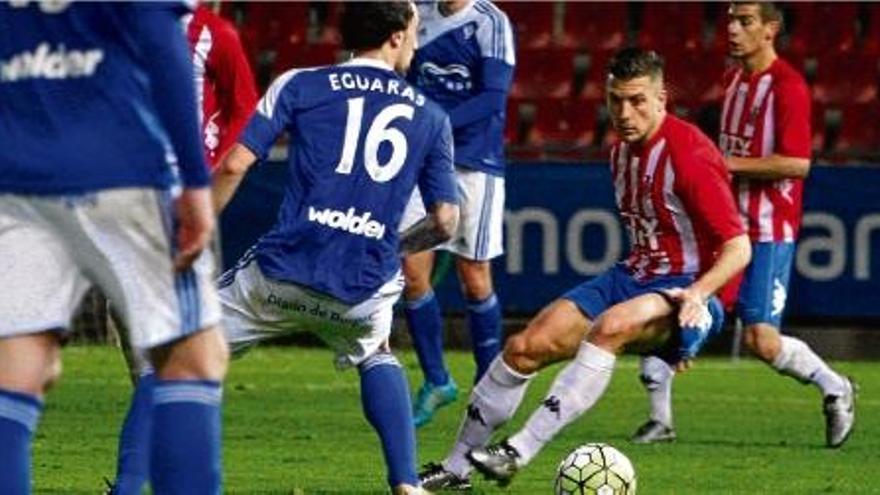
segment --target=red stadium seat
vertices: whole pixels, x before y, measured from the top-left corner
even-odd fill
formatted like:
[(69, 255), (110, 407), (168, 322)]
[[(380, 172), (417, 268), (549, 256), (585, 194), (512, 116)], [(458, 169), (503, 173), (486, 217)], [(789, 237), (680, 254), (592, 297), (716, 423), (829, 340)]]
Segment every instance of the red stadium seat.
[(656, 50), (663, 55), (668, 58), (687, 52), (701, 50), (704, 24), (704, 7), (702, 3), (696, 2), (673, 3), (659, 2), (647, 2), (642, 4), (642, 10), (638, 42), (639, 46)]
[(583, 79), (582, 83), (575, 86), (576, 97), (591, 101), (604, 100), (606, 73), (607, 65), (611, 54), (603, 52), (594, 52), (588, 56), (588, 64), (581, 78)]
[(576, 158), (584, 155), (583, 149), (594, 144), (596, 124), (596, 105), (582, 100), (563, 100), (546, 98), (534, 100), (536, 113), (534, 125), (529, 136), (528, 143), (545, 148), (545, 152), (556, 157)]
[(833, 145), (834, 151), (850, 154), (862, 154), (870, 152), (876, 153), (880, 145), (880, 121), (876, 118), (880, 111), (880, 105), (875, 101), (869, 104), (858, 105), (852, 104), (842, 107), (841, 118), (836, 140)]
[(302, 2), (247, 2), (246, 22), (257, 51), (277, 49), (278, 45), (282, 43), (305, 43), (309, 22), (309, 4)]
[(724, 90), (722, 80), (725, 68), (725, 59), (720, 56), (694, 52), (689, 52), (666, 58), (665, 78), (671, 102), (689, 106), (697, 106), (702, 103), (721, 100)]
[(545, 49), (523, 49), (518, 52), (514, 83), (510, 93), (515, 97), (529, 98), (540, 97), (547, 97), (562, 98), (571, 96), (574, 77), (574, 51), (566, 49), (543, 48)]
[(859, 4), (852, 2), (792, 2), (785, 4), (787, 30), (790, 34), (790, 43), (789, 50), (798, 53), (821, 56), (848, 53), (854, 51), (856, 40), (856, 29)]
[(876, 56), (880, 56), (880, 3), (876, 2), (862, 4), (862, 12), (860, 16), (862, 20), (866, 20), (867, 28), (862, 34), (861, 51), (866, 54)]
[(312, 45), (287, 43), (280, 47), (273, 65), (273, 73), (276, 75), (295, 67), (307, 67), (328, 65), (333, 64), (339, 61), (340, 50), (337, 46), (326, 44), (318, 44)]
[(495, 3), (499, 8), (506, 13), (512, 24), (518, 48), (537, 48), (549, 46), (553, 37), (553, 31), (555, 2), (526, 2), (506, 1)]
[(598, 2), (565, 2), (564, 30), (562, 44), (566, 46), (587, 48), (591, 50), (613, 51), (619, 49), (625, 41), (628, 28), (628, 8), (626, 3)]
[(851, 53), (844, 56), (838, 55), (834, 56), (828, 55), (818, 61), (816, 79), (812, 90), (813, 98), (820, 103), (846, 104), (860, 104), (875, 101), (878, 95), (878, 84), (880, 84), (880, 60), (875, 56)]

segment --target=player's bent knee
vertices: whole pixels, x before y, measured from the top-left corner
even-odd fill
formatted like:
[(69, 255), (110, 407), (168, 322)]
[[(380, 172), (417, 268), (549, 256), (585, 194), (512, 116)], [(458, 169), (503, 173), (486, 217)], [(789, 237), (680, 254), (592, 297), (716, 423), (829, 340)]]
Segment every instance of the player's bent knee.
[(747, 327), (744, 333), (744, 341), (747, 347), (755, 356), (764, 361), (770, 363), (775, 359), (781, 346), (779, 333), (772, 326), (759, 324)]
[(226, 374), (229, 358), (229, 351), (227, 343), (217, 327), (210, 327), (193, 334), (184, 339), (151, 351), (154, 363), (160, 378), (166, 380), (205, 380), (222, 381)]
[(602, 315), (597, 319), (590, 332), (588, 339), (592, 343), (608, 349), (612, 349), (616, 351), (626, 344), (635, 340), (638, 336), (639, 326), (635, 324), (632, 320), (616, 313), (609, 312)]
[(62, 375), (63, 365), (60, 355), (57, 355), (48, 366), (44, 382), (43, 389), (44, 393), (48, 392), (51, 389), (58, 384)]

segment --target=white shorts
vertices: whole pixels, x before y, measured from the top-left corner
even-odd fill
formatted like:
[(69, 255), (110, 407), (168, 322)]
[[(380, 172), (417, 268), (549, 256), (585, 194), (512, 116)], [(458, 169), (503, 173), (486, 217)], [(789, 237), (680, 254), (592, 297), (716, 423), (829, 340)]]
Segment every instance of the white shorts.
[(0, 338), (52, 330), (66, 330), (85, 292), (94, 284), (100, 287), (124, 321), (134, 348), (149, 348), (168, 343), (217, 323), (220, 318), (220, 308), (213, 282), (214, 262), (208, 250), (187, 272), (178, 273), (174, 269), (172, 251), (172, 198), (170, 192), (147, 188), (120, 188), (91, 194), (59, 197), (0, 195), (0, 267), (5, 289), (0, 301)]
[[(505, 185), (504, 178), (469, 169), (459, 168), (455, 169), (460, 197), (460, 217), (457, 232), (448, 242), (437, 247), (470, 260), (481, 261), (490, 260), (503, 254), (503, 221), (505, 194)], [(416, 187), (403, 215), (400, 225), (400, 231), (404, 230), (427, 215), (420, 192)]]
[(348, 305), (328, 296), (299, 285), (271, 280), (264, 276), (250, 250), (238, 264), (222, 277), (219, 291), (223, 312), (223, 328), (233, 352), (239, 352), (262, 341), (292, 333), (308, 331), (319, 337), (337, 353), (336, 363), (339, 368), (354, 366), (381, 349), (387, 349), (387, 342), (391, 332), (394, 305), (402, 293), (403, 278), (400, 272), (368, 299), (355, 305)]

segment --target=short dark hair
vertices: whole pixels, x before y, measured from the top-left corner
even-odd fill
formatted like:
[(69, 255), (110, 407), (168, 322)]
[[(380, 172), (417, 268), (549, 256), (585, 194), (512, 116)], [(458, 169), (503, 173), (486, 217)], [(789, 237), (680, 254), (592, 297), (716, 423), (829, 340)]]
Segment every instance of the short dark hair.
[(779, 32), (783, 31), (785, 26), (783, 10), (777, 4), (771, 1), (734, 1), (730, 3), (732, 6), (741, 5), (757, 5), (759, 9), (759, 13), (762, 23), (775, 22), (779, 23)]
[(663, 75), (664, 61), (662, 57), (654, 51), (635, 47), (631, 47), (622, 49), (615, 54), (610, 61), (607, 68), (608, 76), (620, 80), (631, 80), (640, 77), (648, 76), (653, 80), (662, 79)]
[(414, 15), (413, 5), (407, 0), (393, 0), (391, 1), (374, 1), (370, 2), (352, 1), (346, 2), (340, 24), (340, 31), (342, 36), (344, 49), (358, 51), (379, 48), (386, 42), (393, 33), (404, 30), (407, 28)]

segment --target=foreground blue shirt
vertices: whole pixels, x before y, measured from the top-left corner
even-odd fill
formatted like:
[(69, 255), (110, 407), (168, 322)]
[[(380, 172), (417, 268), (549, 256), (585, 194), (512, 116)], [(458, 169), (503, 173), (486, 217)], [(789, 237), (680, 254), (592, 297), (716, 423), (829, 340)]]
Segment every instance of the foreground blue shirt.
[(179, 3), (0, 2), (0, 192), (27, 194), (72, 194), (119, 187), (167, 187), (175, 181), (175, 164), (186, 187), (208, 186), (208, 170), (198, 138), (198, 122), (189, 52), (178, 18), (189, 9)]

